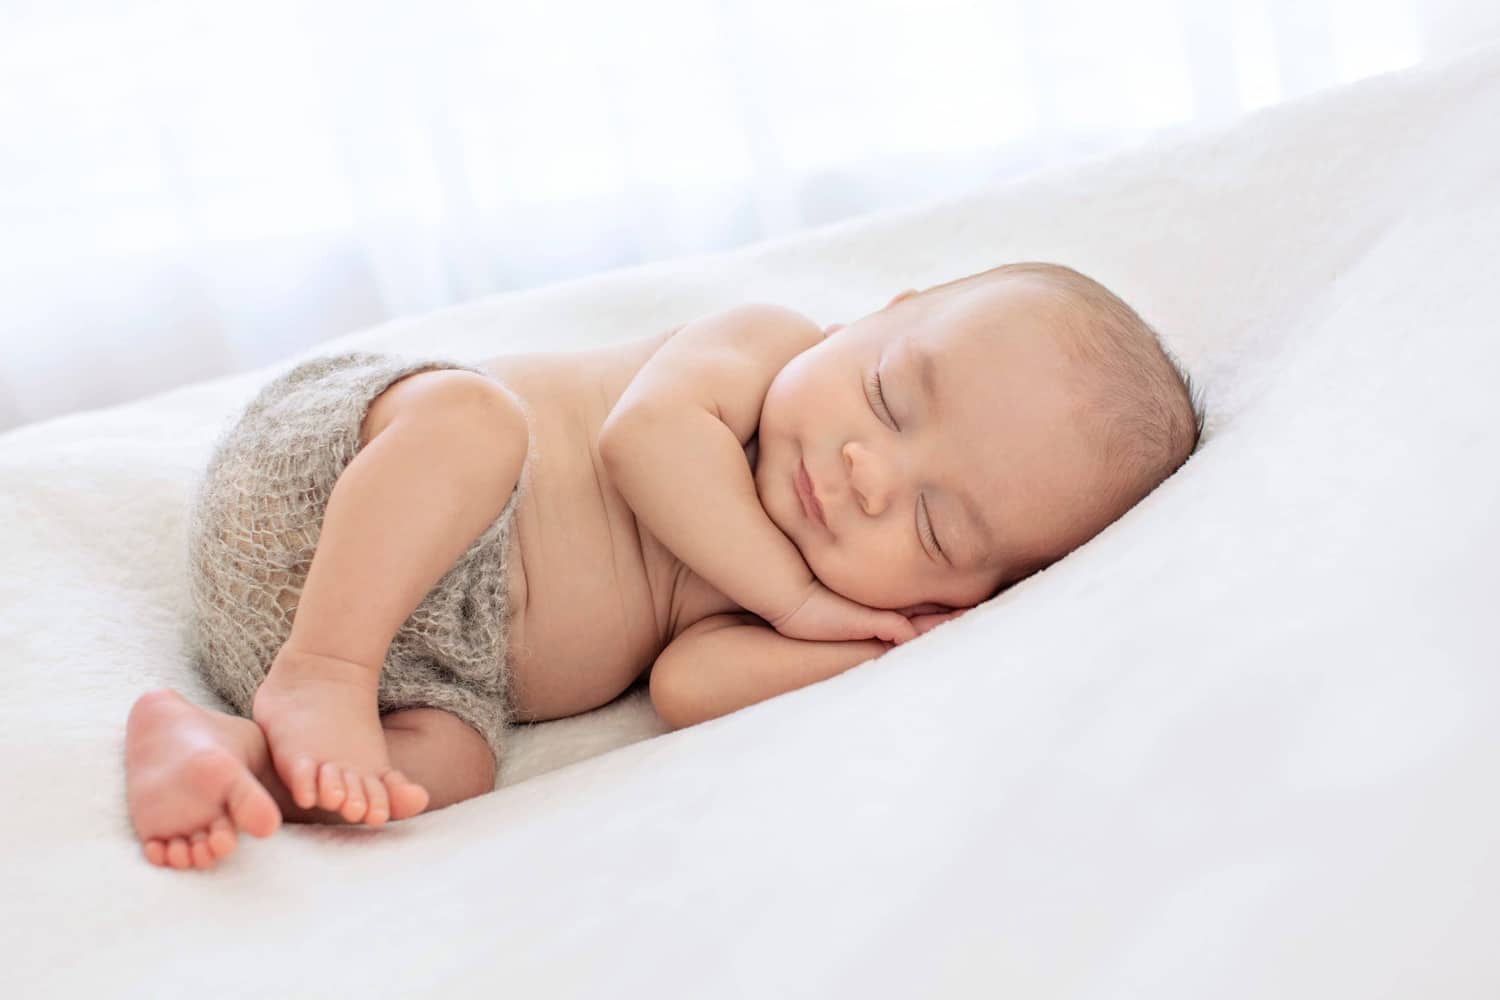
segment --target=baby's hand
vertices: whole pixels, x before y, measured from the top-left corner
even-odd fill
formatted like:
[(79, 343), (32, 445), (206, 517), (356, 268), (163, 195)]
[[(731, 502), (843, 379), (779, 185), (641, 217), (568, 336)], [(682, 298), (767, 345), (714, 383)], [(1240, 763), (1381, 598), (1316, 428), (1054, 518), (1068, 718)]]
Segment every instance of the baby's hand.
[(907, 617), (919, 636), (940, 624), (958, 617), (972, 608), (951, 609), (944, 605), (932, 604), (923, 604), (900, 609), (899, 613)]
[(914, 638), (919, 632), (900, 612), (871, 608), (846, 599), (814, 580), (811, 588), (800, 604), (790, 612), (769, 622), (779, 633), (792, 638), (821, 641), (855, 640), (876, 638), (899, 645)]

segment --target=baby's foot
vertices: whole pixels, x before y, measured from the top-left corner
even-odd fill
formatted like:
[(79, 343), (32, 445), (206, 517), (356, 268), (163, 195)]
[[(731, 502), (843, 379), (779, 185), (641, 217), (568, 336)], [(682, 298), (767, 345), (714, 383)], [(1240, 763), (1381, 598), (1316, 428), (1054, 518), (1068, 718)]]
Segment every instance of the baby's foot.
[(251, 716), (265, 733), (274, 766), (297, 806), (338, 812), (346, 821), (378, 827), (389, 819), (403, 819), (421, 812), (428, 804), (428, 792), (392, 768), (377, 706), (378, 672), (363, 664), (282, 648), (256, 693)]
[(258, 837), (268, 837), (279, 827), (282, 816), (272, 796), (253, 775), (250, 764), (251, 748), (233, 726), (249, 722), (205, 710), (190, 703), (168, 688), (144, 693), (133, 705), (127, 723), (126, 745), (127, 797), (130, 816), (148, 861), (159, 866), (208, 869), (236, 848), (236, 827)]

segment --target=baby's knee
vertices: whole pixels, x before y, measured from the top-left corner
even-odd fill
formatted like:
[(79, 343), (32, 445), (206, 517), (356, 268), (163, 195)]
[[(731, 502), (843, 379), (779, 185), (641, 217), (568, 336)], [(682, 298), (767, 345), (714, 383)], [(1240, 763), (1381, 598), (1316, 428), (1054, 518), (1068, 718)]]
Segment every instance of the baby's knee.
[(398, 379), (375, 397), (368, 408), (361, 425), (359, 444), (361, 450), (392, 421), (398, 412), (416, 407), (492, 405), (503, 391), (494, 381), (474, 372), (462, 369), (438, 369), (412, 373)]

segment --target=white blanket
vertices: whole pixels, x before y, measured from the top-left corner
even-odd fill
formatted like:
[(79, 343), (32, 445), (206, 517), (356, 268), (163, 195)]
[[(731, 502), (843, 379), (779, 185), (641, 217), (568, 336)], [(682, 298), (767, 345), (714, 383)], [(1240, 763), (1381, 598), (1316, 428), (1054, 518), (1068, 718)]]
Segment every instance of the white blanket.
[(867, 666), (699, 727), (664, 735), (640, 691), (596, 713), (527, 732), (498, 792), (377, 831), (287, 826), (206, 874), (154, 869), (142, 859), (125, 811), (122, 745), (127, 709), (140, 692), (165, 683), (215, 705), (185, 663), (184, 506), (216, 432), (280, 365), (0, 436), (0, 759), (5, 995), (692, 997), (1492, 997), (1500, 994), (1499, 642), (1494, 631), (1499, 531), (1500, 46), (1415, 69), (1256, 114), (1229, 130), (1170, 136), (1137, 151), (728, 254), (681, 260), (467, 304), (325, 343), (478, 359), (505, 351), (582, 346), (640, 336), (737, 301), (782, 301), (826, 324), (878, 308), (890, 295), (1019, 258), (1063, 261), (1105, 282), (1146, 315), (1205, 387), (1211, 416), (1203, 448), (1178, 474), (1091, 543), (992, 602)]

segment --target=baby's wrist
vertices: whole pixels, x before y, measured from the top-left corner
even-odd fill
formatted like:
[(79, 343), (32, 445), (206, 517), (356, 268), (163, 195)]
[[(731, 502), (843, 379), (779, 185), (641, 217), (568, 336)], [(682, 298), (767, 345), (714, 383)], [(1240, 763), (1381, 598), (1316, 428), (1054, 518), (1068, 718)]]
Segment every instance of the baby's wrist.
[(784, 591), (785, 597), (772, 608), (754, 612), (777, 629), (802, 609), (811, 598), (817, 588), (817, 579), (809, 572), (803, 577), (799, 578), (796, 584)]

